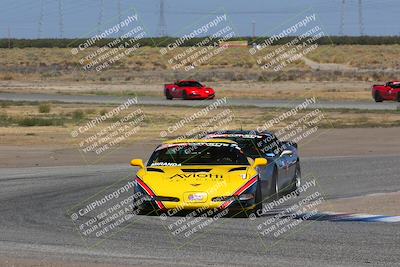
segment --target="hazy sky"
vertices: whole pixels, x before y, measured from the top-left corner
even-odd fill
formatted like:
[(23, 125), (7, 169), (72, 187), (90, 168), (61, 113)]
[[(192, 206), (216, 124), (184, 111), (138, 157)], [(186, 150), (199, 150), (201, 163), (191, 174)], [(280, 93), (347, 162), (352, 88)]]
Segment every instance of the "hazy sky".
[[(341, 0), (256, 0), (252, 1), (238, 0), (164, 0), (165, 6), (165, 18), (168, 35), (176, 36), (184, 32), (184, 28), (188, 27), (197, 21), (203, 21), (215, 11), (226, 12), (230, 23), (235, 29), (236, 34), (242, 36), (252, 36), (252, 21), (255, 21), (256, 35), (264, 35), (280, 27), (298, 15), (304, 13), (315, 13), (318, 18), (318, 24), (322, 26), (327, 34), (334, 35), (339, 35), (341, 12)], [(64, 37), (73, 38), (90, 36), (92, 31), (96, 31), (98, 23), (102, 23), (101, 29), (105, 29), (118, 21), (118, 0), (103, 0), (103, 8), (101, 8), (101, 0), (0, 0), (1, 4), (0, 15), (0, 38), (6, 38), (10, 27), (11, 37), (22, 38), (37, 38), (40, 34), (42, 38), (54, 38), (59, 37), (60, 33), (59, 1), (62, 2), (63, 25)], [(400, 0), (363, 0), (363, 11), (364, 33), (368, 35), (400, 35), (399, 15), (400, 11)], [(127, 12), (132, 8), (136, 10), (140, 21), (150, 36), (159, 36), (159, 10), (160, 0), (120, 0), (122, 13)], [(358, 0), (346, 0), (344, 26), (344, 35), (359, 35)], [(41, 12), (41, 2), (43, 2), (43, 12)], [(43, 26), (39, 26), (41, 20)]]

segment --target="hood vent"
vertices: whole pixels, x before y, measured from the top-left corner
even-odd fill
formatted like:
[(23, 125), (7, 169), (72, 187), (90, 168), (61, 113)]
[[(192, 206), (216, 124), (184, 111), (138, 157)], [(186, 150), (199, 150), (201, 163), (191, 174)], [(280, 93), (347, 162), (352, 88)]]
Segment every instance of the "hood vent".
[(182, 169), (181, 168), (182, 172), (189, 173), (206, 172), (208, 172), (212, 169)]
[(247, 167), (235, 167), (237, 168), (233, 168), (229, 170), (229, 172), (238, 171), (242, 171), (247, 169)]
[(147, 171), (153, 172), (157, 172), (164, 173), (164, 171), (163, 170), (158, 168), (149, 167), (148, 166)]

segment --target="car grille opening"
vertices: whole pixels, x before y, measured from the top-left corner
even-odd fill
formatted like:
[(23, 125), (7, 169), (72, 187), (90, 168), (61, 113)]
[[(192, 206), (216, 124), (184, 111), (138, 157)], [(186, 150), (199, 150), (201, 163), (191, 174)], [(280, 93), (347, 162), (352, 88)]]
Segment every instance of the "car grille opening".
[(215, 202), (223, 202), (231, 200), (235, 200), (236, 199), (232, 196), (219, 196), (221, 197), (216, 197), (212, 198), (212, 201)]
[(172, 202), (179, 202), (179, 198), (173, 197), (157, 196), (155, 196), (154, 199), (156, 201)]

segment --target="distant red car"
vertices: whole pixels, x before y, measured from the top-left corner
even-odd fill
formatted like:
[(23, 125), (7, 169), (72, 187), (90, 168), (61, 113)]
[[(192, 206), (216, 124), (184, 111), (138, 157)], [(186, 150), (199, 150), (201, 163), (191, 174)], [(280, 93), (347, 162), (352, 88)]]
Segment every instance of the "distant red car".
[(206, 99), (212, 99), (215, 97), (215, 93), (214, 89), (205, 86), (198, 82), (194, 80), (181, 80), (171, 84), (164, 84), (164, 92), (166, 99), (170, 100), (174, 98), (189, 99), (197, 99), (201, 100)]
[(381, 102), (385, 100), (397, 101), (400, 102), (400, 81), (390, 81), (392, 82), (388, 82), (384, 85), (373, 85), (372, 88), (372, 96), (376, 102)]

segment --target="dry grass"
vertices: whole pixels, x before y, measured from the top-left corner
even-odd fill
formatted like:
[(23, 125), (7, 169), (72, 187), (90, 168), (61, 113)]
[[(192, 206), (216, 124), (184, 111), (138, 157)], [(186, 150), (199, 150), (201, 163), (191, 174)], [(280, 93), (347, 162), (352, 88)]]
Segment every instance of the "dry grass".
[(378, 45), (374, 46), (348, 45), (342, 46), (321, 46), (317, 49), (308, 55), (309, 58), (321, 63), (328, 63), (347, 64), (353, 67), (364, 69), (400, 69), (400, 63), (398, 60), (398, 56), (400, 53), (400, 45)]
[[(83, 56), (88, 55), (94, 52), (96, 48), (89, 48), (82, 52), (72, 56), (70, 48), (30, 48), (20, 49), (16, 48), (14, 49), (0, 49), (0, 57), (3, 65), (8, 67), (13, 66), (42, 69), (53, 66), (64, 68), (79, 66), (79, 61)], [(125, 57), (113, 67), (119, 69), (124, 68), (136, 71), (155, 70), (155, 69), (164, 70), (171, 66), (168, 62), (168, 59), (183, 52), (189, 48), (181, 47), (175, 49), (166, 55), (161, 55), (159, 48), (151, 47), (142, 47), (135, 52)], [(247, 48), (229, 48), (218, 54), (211, 59), (203, 64), (201, 68), (224, 68), (229, 69), (233, 67), (257, 68), (257, 65), (253, 57), (250, 56)], [(300, 61), (292, 64), (298, 68), (305, 67), (304, 63)], [(264, 50), (266, 52), (273, 50), (269, 48)]]
[[(311, 59), (321, 63), (327, 63), (348, 64), (355, 67), (372, 69), (389, 68), (400, 69), (400, 63), (396, 59), (400, 51), (400, 45), (382, 45), (378, 46), (370, 45), (344, 45), (340, 46), (322, 45), (307, 55)], [(0, 49), (0, 56), (2, 65), (8, 67), (16, 67), (37, 68), (37, 69), (56, 66), (64, 69), (71, 67), (79, 66), (79, 61), (82, 57), (95, 51), (94, 47), (73, 56), (70, 49), (66, 48), (27, 48), (23, 49), (15, 48), (13, 49)], [(147, 47), (143, 47), (123, 59), (113, 67), (118, 69), (125, 68), (136, 71), (153, 70), (157, 69), (162, 70), (166, 69), (171, 65), (167, 62), (170, 57), (181, 53), (188, 48), (177, 48), (165, 56), (161, 55), (158, 48)], [(230, 69), (235, 67), (244, 68), (258, 68), (254, 58), (249, 53), (247, 48), (228, 48), (205, 63), (200, 67), (205, 68), (221, 68)], [(308, 69), (302, 61), (296, 61), (289, 68), (302, 69)], [(261, 53), (266, 54), (277, 48), (277, 46), (265, 48)]]
[[(47, 116), (62, 117), (67, 117), (63, 126), (33, 127), (21, 127), (17, 125), (8, 125), (8, 127), (0, 127), (0, 145), (7, 145), (12, 144), (17, 146), (28, 145), (44, 145), (48, 144), (67, 147), (72, 145), (76, 145), (85, 138), (112, 124), (115, 120), (103, 122), (100, 126), (94, 128), (86, 134), (77, 138), (70, 137), (71, 131), (84, 124), (84, 122), (97, 116), (102, 112), (111, 110), (114, 107), (101, 105), (91, 106), (90, 109), (82, 109), (82, 106), (71, 104), (53, 104), (50, 112)], [(187, 118), (199, 110), (198, 108), (184, 107), (166, 107), (156, 108), (149, 106), (141, 107), (146, 117), (142, 123), (140, 131), (126, 140), (127, 143), (146, 140), (161, 140), (160, 132), (166, 130), (184, 118)], [(378, 112), (362, 113), (355, 111), (342, 111), (330, 111), (324, 112), (325, 118), (318, 123), (318, 127), (326, 129), (348, 127), (385, 127), (400, 126), (400, 113), (396, 112)], [(262, 125), (269, 120), (282, 114), (286, 110), (282, 109), (242, 108), (230, 108), (230, 114), (234, 115), (233, 120), (222, 124), (219, 128), (238, 129), (242, 127), (246, 129), (254, 129)], [(5, 114), (10, 117), (15, 118), (28, 117), (39, 117), (44, 115), (38, 112), (37, 106), (33, 105), (16, 106), (10, 105), (9, 106), (1, 108), (0, 113)], [(197, 126), (205, 123), (215, 116), (221, 113), (225, 109), (219, 109), (195, 120), (187, 124), (175, 131), (168, 134), (167, 139), (185, 135)], [(279, 130), (299, 118), (305, 115), (307, 111), (303, 111), (296, 116), (288, 119), (272, 128), (271, 130)], [(81, 110), (84, 114), (85, 120), (79, 122), (69, 119), (76, 110)], [(207, 126), (202, 130), (212, 130), (212, 128)], [(121, 118), (125, 114), (121, 114), (117, 117)]]
[[(396, 59), (400, 51), (400, 45), (376, 46), (367, 46), (355, 45), (353, 46), (321, 46), (306, 56), (313, 60), (322, 63), (334, 63), (343, 64), (364, 69), (373, 69), (369, 72), (350, 73), (313, 71), (300, 60), (290, 64), (281, 72), (270, 71), (266, 72), (261, 71), (254, 57), (250, 56), (247, 48), (230, 48), (215, 56), (191, 72), (181, 71), (173, 71), (168, 61), (171, 55), (165, 56), (161, 55), (158, 48), (144, 47), (115, 63), (110, 68), (100, 72), (87, 72), (82, 70), (79, 61), (82, 57), (95, 51), (93, 47), (76, 55), (72, 55), (70, 49), (50, 48), (0, 49), (0, 63), (4, 68), (4, 72), (0, 74), (0, 80), (5, 81), (59, 81), (99, 83), (143, 81), (147, 83), (157, 82), (158, 83), (183, 78), (194, 78), (203, 81), (278, 81), (288, 81), (292, 80), (301, 81), (307, 81), (364, 80), (372, 81), (374, 80), (394, 78), (399, 73), (400, 64)], [(189, 48), (178, 48), (171, 52), (172, 55), (180, 53)], [(270, 47), (263, 50), (262, 55), (267, 53), (278, 47)], [(398, 71), (395, 73), (381, 72), (384, 69)]]

